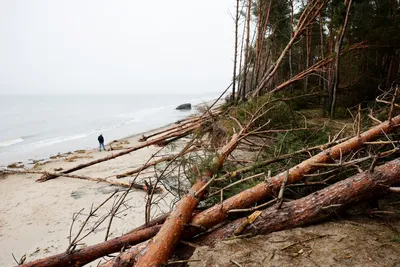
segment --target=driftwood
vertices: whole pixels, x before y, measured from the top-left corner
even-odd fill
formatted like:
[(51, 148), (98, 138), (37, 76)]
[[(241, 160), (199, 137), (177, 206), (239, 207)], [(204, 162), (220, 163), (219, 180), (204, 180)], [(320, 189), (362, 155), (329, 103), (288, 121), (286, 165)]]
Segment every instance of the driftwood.
[[(146, 164), (135, 169), (121, 174), (116, 175), (116, 178), (121, 178), (126, 177), (131, 175), (142, 171), (152, 166), (154, 166), (162, 162), (165, 162), (170, 161), (176, 158), (176, 155), (168, 155), (170, 156), (165, 156), (158, 159), (156, 159), (147, 163)], [(188, 153), (192, 152), (197, 149), (196, 147), (192, 147), (183, 153), (183, 155)]]
[[(182, 131), (179, 132), (165, 135), (148, 141), (136, 146), (112, 155), (85, 163), (76, 166), (64, 171), (60, 172), (60, 174), (67, 174), (87, 167), (103, 162), (122, 156), (128, 154), (132, 152), (148, 146), (157, 144), (169, 138), (170, 138), (174, 137), (178, 135), (182, 135)], [(45, 175), (38, 179), (37, 181), (41, 182), (58, 177), (59, 176), (49, 175)], [(185, 131), (193, 131), (198, 125), (191, 127), (188, 129), (182, 130)]]
[[(241, 232), (242, 235), (252, 234), (251, 235), (265, 234), (286, 229), (308, 225), (325, 219), (344, 209), (348, 205), (359, 201), (377, 197), (390, 192), (390, 185), (400, 182), (400, 159), (396, 159), (381, 166), (375, 168), (373, 172), (367, 171), (341, 181), (314, 193), (300, 199), (289, 202), (285, 202), (279, 210), (275, 205), (263, 211), (252, 224), (252, 227), (248, 227)], [(234, 221), (211, 232), (199, 238), (196, 244), (211, 246), (217, 241), (232, 236), (235, 232), (248, 218), (242, 218)]]
[[(127, 188), (133, 188), (145, 191), (147, 192), (149, 189), (146, 185), (142, 185), (134, 182), (130, 183), (126, 183), (117, 181), (113, 181), (103, 178), (94, 177), (90, 177), (79, 175), (66, 174), (62, 173), (54, 172), (43, 171), (27, 170), (10, 170), (6, 169), (8, 170), (4, 170), (1, 172), (12, 174), (41, 174), (45, 176), (52, 176), (57, 177), (61, 176), (63, 177), (79, 179), (92, 181), (99, 182), (107, 183), (111, 185), (124, 187)], [(156, 188), (155, 192), (160, 193), (162, 192), (162, 188)]]

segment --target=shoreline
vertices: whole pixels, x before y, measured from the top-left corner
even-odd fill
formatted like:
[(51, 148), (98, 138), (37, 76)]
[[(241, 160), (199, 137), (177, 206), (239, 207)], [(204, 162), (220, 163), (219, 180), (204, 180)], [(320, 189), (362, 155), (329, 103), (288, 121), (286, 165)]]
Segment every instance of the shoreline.
[[(61, 157), (64, 155), (68, 155), (77, 151), (85, 150), (86, 151), (96, 151), (98, 146), (94, 146), (90, 148), (81, 147), (76, 149), (72, 151), (62, 151), (55, 153), (51, 153), (44, 157), (36, 158), (38, 159), (30, 158), (24, 160), (20, 160), (7, 162), (3, 165), (0, 165), (0, 169), (6, 169), (10, 168), (10, 166), (17, 166), (17, 168), (13, 167), (10, 169), (23, 169), (21, 168), (29, 169), (33, 168), (36, 163), (46, 163), (50, 161), (56, 157)], [(196, 104), (192, 107), (192, 111), (198, 112), (195, 114), (188, 114), (184, 118), (176, 120), (173, 122), (162, 125), (145, 131), (141, 131), (138, 133), (132, 133), (117, 139), (112, 140), (106, 143), (106, 147), (113, 143), (118, 142), (129, 140), (137, 137), (164, 129), (178, 124), (177, 122), (187, 119), (191, 117), (195, 117), (200, 110), (199, 109), (206, 106), (211, 106), (217, 99), (213, 99), (211, 100)], [(219, 106), (224, 100), (222, 97), (216, 104), (215, 106)]]
[[(3, 251), (0, 256), (0, 266), (11, 266), (15, 263), (12, 254), (18, 259), (25, 253), (28, 261), (63, 252), (68, 246), (68, 238), (73, 216), (84, 207), (83, 215), (87, 213), (91, 203), (98, 205), (117, 189), (121, 189), (121, 194), (125, 189), (107, 183), (61, 177), (41, 183), (36, 182), (41, 174), (9, 174), (0, 177), (0, 200), (2, 204), (0, 210), (0, 247)], [(129, 183), (135, 177), (128, 177), (120, 179), (114, 178), (118, 174), (142, 165), (161, 148), (154, 146), (149, 146), (128, 154), (74, 172), (74, 174), (83, 176), (103, 178), (108, 180)], [(110, 232), (110, 238), (119, 236), (144, 223), (145, 215), (146, 192), (135, 189), (129, 192), (127, 205), (131, 208), (127, 212), (123, 212), (119, 217), (114, 219)], [(53, 172), (62, 169), (67, 169), (86, 162), (111, 155), (118, 150), (100, 152), (95, 148), (87, 150), (78, 150), (61, 154), (54, 157), (45, 162), (29, 166), (29, 169)], [(170, 127), (174, 122), (152, 130), (135, 134), (116, 141), (122, 147), (131, 147), (141, 143), (137, 140), (144, 134), (148, 135)], [(158, 196), (165, 199), (152, 209), (152, 217), (169, 211), (175, 198), (166, 189)], [(106, 232), (108, 219), (97, 230), (82, 241), (86, 245), (91, 245), (103, 241)], [(137, 182), (142, 183), (154, 176), (152, 171), (146, 170), (138, 176)], [(107, 213), (112, 207), (112, 203), (106, 203), (99, 211), (98, 216)], [(79, 231), (79, 224), (85, 220), (84, 215), (75, 224), (73, 235)], [(185, 140), (177, 140), (175, 152), (184, 147)], [(171, 151), (166, 150), (161, 154), (175, 153)], [(95, 262), (89, 266), (96, 266)]]

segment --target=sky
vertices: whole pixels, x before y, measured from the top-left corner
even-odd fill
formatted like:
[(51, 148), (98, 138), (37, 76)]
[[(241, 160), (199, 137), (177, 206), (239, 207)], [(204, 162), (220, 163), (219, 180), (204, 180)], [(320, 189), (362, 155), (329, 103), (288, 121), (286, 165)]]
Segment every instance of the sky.
[(234, 30), (234, 21), (231, 14), (235, 11), (235, 1), (219, 0), (204, 0), (200, 1), (186, 0), (155, 0), (151, 1), (123, 0), (0, 0), (0, 94), (94, 94), (180, 93), (218, 92), (224, 90), (231, 80), (233, 64)]

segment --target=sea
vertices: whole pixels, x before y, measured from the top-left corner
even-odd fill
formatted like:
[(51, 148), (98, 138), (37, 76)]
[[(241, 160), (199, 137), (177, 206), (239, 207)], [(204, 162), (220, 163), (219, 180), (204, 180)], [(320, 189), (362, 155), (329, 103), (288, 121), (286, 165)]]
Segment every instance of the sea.
[[(106, 143), (158, 128), (185, 118), (189, 116), (200, 112), (194, 107), (201, 104), (208, 103), (218, 97), (220, 92), (197, 94), (173, 94), (107, 95), (0, 95), (0, 168), (15, 162), (21, 162), (28, 165), (37, 160), (45, 160), (54, 155), (82, 149), (90, 149), (97, 148), (98, 144), (97, 138), (99, 134), (103, 134)], [(186, 111), (177, 110), (174, 108), (183, 103), (192, 103), (192, 110)]]

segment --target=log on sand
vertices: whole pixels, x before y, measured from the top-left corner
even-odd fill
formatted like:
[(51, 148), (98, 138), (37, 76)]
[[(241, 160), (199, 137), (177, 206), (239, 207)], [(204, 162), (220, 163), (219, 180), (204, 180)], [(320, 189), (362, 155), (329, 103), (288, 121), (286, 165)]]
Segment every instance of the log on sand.
[[(182, 135), (184, 133), (188, 132), (188, 134), (196, 128), (198, 126), (194, 126), (187, 129), (186, 129), (182, 131), (170, 134), (153, 139), (136, 146), (109, 156), (78, 165), (67, 170), (60, 172), (60, 174), (67, 174), (87, 167), (106, 161), (122, 156), (128, 154), (132, 152), (148, 146), (157, 144), (167, 139), (172, 138), (178, 135)], [(55, 178), (59, 176), (49, 175), (45, 175), (36, 181), (42, 182)]]
[[(252, 235), (265, 234), (286, 229), (308, 225), (321, 221), (335, 214), (350, 204), (363, 200), (378, 197), (390, 192), (390, 185), (400, 182), (400, 159), (396, 159), (385, 164), (375, 168), (373, 172), (367, 171), (338, 182), (334, 184), (300, 199), (284, 203), (279, 210), (276, 205), (264, 210), (252, 223), (252, 227), (245, 228), (241, 235), (251, 234)], [(219, 228), (199, 238), (196, 242), (196, 244), (212, 246), (217, 241), (232, 236), (239, 227), (244, 224), (247, 218), (241, 218)]]
[[(91, 177), (79, 175), (67, 174), (55, 172), (42, 171), (28, 170), (11, 170), (7, 169), (7, 170), (0, 171), (1, 172), (8, 174), (41, 174), (46, 176), (50, 176), (59, 177), (59, 176), (84, 180), (99, 182), (107, 183), (111, 185), (124, 187), (127, 188), (133, 188), (147, 192), (151, 189), (144, 185), (133, 182), (129, 183), (120, 182), (118, 181), (114, 181), (103, 178), (95, 177)], [(155, 189), (155, 193), (161, 193), (162, 189), (159, 187)]]
[(28, 267), (40, 267), (44, 266), (48, 267), (69, 266), (82, 266), (88, 263), (106, 255), (120, 251), (123, 247), (127, 247), (133, 244), (137, 244), (143, 242), (147, 240), (149, 235), (154, 236), (162, 226), (154, 226), (152, 227), (143, 229), (128, 235), (126, 235), (103, 242), (96, 245), (87, 247), (68, 253), (64, 252), (56, 255), (26, 263), (19, 266)]

